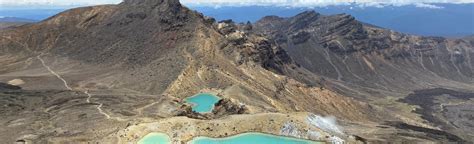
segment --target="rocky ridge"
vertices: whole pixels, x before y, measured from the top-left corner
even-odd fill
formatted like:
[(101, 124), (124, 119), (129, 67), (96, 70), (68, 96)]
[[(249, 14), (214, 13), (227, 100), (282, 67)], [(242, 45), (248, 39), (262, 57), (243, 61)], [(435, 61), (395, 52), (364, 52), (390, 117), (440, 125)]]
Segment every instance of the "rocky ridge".
[[(326, 16), (312, 11), (307, 11), (292, 17), (285, 18), (273, 16), (266, 17), (255, 23), (253, 27), (259, 33), (281, 46), (295, 62), (313, 73), (322, 77), (324, 87), (342, 94), (366, 101), (375, 105), (382, 105), (396, 113), (423, 111), (416, 108), (407, 107), (405, 103), (396, 100), (402, 99), (420, 91), (442, 88), (460, 93), (473, 91), (473, 62), (474, 46), (469, 38), (451, 39), (439, 37), (425, 37), (405, 34), (378, 27), (358, 21), (352, 16), (344, 14)], [(434, 118), (423, 118), (426, 123), (435, 127), (442, 127), (446, 130), (462, 135), (470, 132), (466, 131), (460, 132), (450, 129), (454, 125), (444, 122), (440, 123), (435, 121), (449, 121), (450, 117), (442, 117)], [(455, 98), (439, 103), (442, 105), (462, 100), (469, 100), (466, 104), (458, 105), (454, 107), (470, 107), (472, 100)], [(438, 115), (443, 112), (436, 110), (424, 116), (431, 115)], [(436, 95), (442, 95), (442, 92), (428, 96), (435, 100)], [(437, 107), (426, 103), (422, 107)], [(463, 137), (468, 139), (472, 133)], [(462, 127), (471, 127), (467, 124)]]

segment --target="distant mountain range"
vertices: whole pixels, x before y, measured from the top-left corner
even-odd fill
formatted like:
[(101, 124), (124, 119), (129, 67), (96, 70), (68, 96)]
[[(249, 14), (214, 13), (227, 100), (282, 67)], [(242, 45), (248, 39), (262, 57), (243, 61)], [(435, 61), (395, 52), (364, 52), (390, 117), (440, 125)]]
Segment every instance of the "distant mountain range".
[(29, 23), (38, 22), (35, 20), (27, 19), (23, 18), (11, 17), (0, 17), (0, 29), (2, 29), (10, 27), (18, 26), (23, 25)]
[[(241, 6), (235, 7), (227, 6), (221, 7), (199, 6), (191, 6), (190, 8), (196, 10), (219, 20), (232, 19), (237, 22), (254, 22), (265, 16), (272, 15), (287, 17), (292, 16), (307, 10), (314, 10), (324, 14), (337, 14), (346, 13), (352, 15), (363, 22), (395, 30), (401, 32), (418, 35), (430, 36), (460, 37), (474, 34), (474, 11), (474, 3), (454, 4), (442, 3), (432, 4), (436, 7), (422, 7), (415, 5), (406, 5), (402, 6), (386, 5), (382, 7), (374, 6), (362, 6), (357, 4), (328, 6), (311, 8), (293, 7), (256, 6)], [(0, 14), (4, 16), (17, 17), (35, 20), (42, 20), (67, 9), (65, 8), (37, 8), (33, 9), (8, 9), (0, 10)]]
[(12, 17), (0, 17), (0, 22), (10, 22), (19, 23), (21, 22), (26, 23), (24, 22), (28, 23), (37, 22), (37, 20), (28, 19), (24, 18)]
[(47, 18), (65, 10), (67, 9), (63, 8), (53, 8), (33, 9), (27, 9), (29, 8), (23, 9), (4, 9), (0, 8), (0, 17), (4, 17), (3, 18), (7, 17), (11, 17), (27, 19), (37, 21), (43, 20)]
[(338, 14), (345, 13), (353, 16), (363, 22), (395, 30), (401, 32), (412, 34), (428, 36), (438, 36), (457, 37), (470, 35), (474, 34), (474, 4), (435, 4), (441, 8), (421, 8), (413, 5), (399, 6), (390, 5), (382, 7), (362, 7), (358, 5), (343, 5), (322, 7), (308, 8), (279, 7), (263, 6), (226, 7), (221, 7), (217, 8), (213, 7), (191, 7), (194, 9), (207, 15), (215, 18), (219, 20), (228, 19), (232, 19), (237, 22), (245, 22), (247, 21), (254, 22), (265, 16), (272, 15), (287, 17), (292, 16), (307, 10), (314, 10), (324, 14)]

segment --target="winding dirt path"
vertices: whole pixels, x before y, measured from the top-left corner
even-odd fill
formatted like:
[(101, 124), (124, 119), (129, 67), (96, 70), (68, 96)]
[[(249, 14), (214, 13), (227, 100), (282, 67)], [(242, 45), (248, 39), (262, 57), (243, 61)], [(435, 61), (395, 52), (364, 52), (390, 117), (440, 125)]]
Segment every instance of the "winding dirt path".
[(88, 95), (88, 98), (86, 100), (87, 103), (90, 103), (90, 99), (92, 96), (87, 89), (84, 93)]
[[(54, 75), (63, 82), (65, 87), (69, 90), (74, 91), (68, 84), (66, 80), (63, 78), (57, 73), (50, 68), (41, 57), (42, 54), (37, 56), (37, 59), (40, 60), (43, 66), (44, 67), (52, 74)], [(104, 115), (107, 119), (111, 119), (111, 116), (106, 113), (102, 110), (103, 103), (98, 103), (96, 104), (100, 104), (96, 107), (100, 114)], [(88, 96), (86, 100), (87, 103), (91, 103), (90, 98), (91, 100), (92, 95), (90, 94), (88, 90), (84, 91), (80, 91), (82, 92)], [(116, 118), (114, 119), (121, 120), (120, 118)]]
[(48, 66), (46, 65), (44, 60), (41, 57), (41, 55), (39, 55), (38, 54), (37, 59), (40, 60), (43, 66), (44, 67), (52, 74), (54, 75), (64, 83), (64, 85), (67, 89), (72, 91), (73, 89), (70, 87), (69, 86), (66, 80), (62, 78), (59, 74), (54, 71)]

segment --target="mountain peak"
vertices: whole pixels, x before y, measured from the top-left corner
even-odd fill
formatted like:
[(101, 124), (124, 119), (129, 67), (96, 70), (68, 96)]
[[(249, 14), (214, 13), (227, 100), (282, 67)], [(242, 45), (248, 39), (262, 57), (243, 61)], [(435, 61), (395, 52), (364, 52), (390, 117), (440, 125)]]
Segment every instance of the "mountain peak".
[(320, 15), (320, 14), (313, 10), (308, 10), (310, 11), (305, 11), (300, 13), (293, 17), (299, 18), (314, 17), (316, 17)]
[(181, 5), (179, 1), (180, 0), (124, 0), (123, 4), (128, 5), (132, 5), (149, 6), (155, 7), (157, 6), (164, 5), (172, 7), (179, 6)]

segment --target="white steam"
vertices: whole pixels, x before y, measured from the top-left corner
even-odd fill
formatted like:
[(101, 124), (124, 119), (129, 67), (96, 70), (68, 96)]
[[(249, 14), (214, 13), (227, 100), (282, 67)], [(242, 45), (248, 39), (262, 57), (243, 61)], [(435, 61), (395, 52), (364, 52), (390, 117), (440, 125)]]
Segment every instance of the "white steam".
[[(337, 125), (336, 118), (332, 116), (323, 117), (318, 115), (313, 114), (309, 114), (307, 118), (308, 123), (326, 132), (332, 133), (333, 134), (344, 135), (344, 134), (341, 127)], [(330, 137), (330, 139), (332, 144), (343, 144), (344, 142), (344, 140), (337, 136), (334, 135)]]
[(323, 117), (318, 115), (313, 114), (309, 114), (307, 118), (308, 122), (314, 126), (315, 126), (325, 131), (334, 133), (339, 134), (343, 134), (343, 132), (341, 128), (337, 125), (336, 118), (332, 116)]

